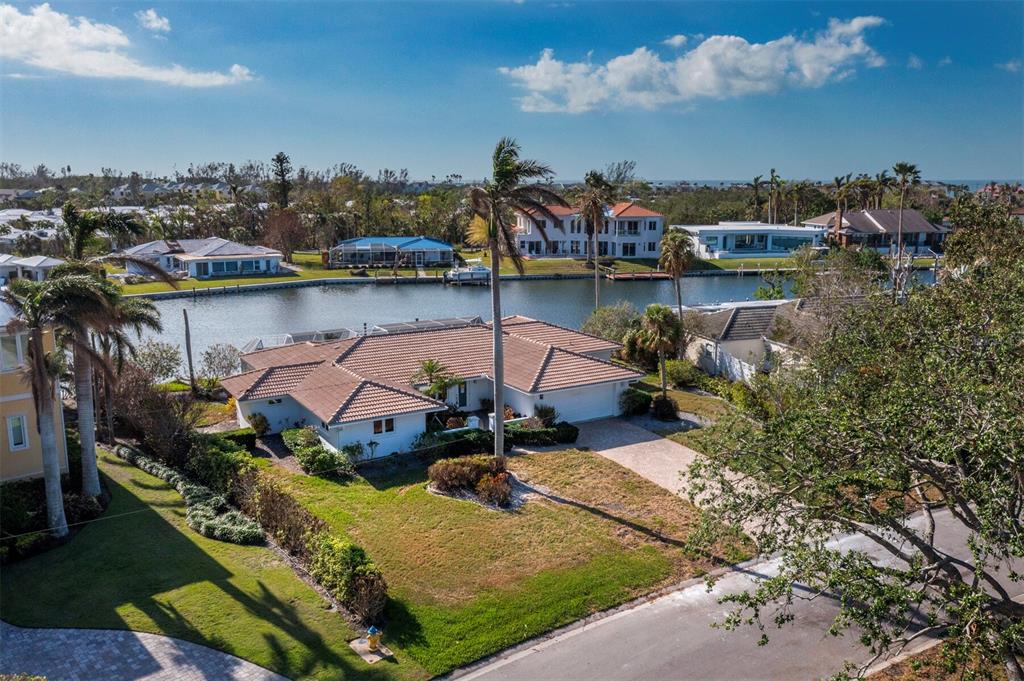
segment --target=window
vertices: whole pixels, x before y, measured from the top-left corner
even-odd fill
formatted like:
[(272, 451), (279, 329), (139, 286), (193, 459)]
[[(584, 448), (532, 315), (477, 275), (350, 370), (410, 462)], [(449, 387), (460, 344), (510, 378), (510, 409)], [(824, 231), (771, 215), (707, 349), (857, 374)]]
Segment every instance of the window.
[(657, 242), (647, 242), (646, 245), (646, 251), (649, 252), (656, 252), (657, 250), (657, 246), (658, 246)]
[(224, 269), (225, 263), (218, 261), (212, 263), (212, 272), (215, 274), (223, 273), (225, 268)]
[(380, 434), (384, 432), (394, 432), (394, 418), (389, 418), (381, 420), (375, 420), (373, 424), (373, 430), (374, 434)]
[(468, 402), (468, 392), (467, 385), (464, 381), (458, 385), (458, 406), (463, 407), (467, 406)]
[(0, 337), (0, 370), (7, 371), (13, 370), (18, 368), (23, 364), (24, 354), (25, 334)]
[(657, 221), (648, 221), (648, 230), (651, 231), (655, 231), (657, 228)]
[(24, 415), (7, 417), (7, 429), (9, 449), (12, 451), (24, 449), (29, 447), (26, 420)]
[(385, 432), (394, 432), (394, 418), (389, 418), (385, 420)]
[(241, 262), (241, 268), (243, 272), (253, 272), (256, 268), (256, 262), (251, 260), (245, 260)]
[(570, 253), (574, 255), (579, 255), (581, 251), (580, 248), (580, 242), (575, 240), (570, 242)]
[(623, 243), (622, 246), (622, 257), (632, 257), (636, 255), (636, 243)]

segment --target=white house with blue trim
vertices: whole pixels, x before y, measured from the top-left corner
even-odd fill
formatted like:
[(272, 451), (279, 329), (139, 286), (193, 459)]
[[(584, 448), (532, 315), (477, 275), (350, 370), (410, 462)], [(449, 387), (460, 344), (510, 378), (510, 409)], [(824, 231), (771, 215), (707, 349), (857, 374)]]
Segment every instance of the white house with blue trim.
[[(199, 279), (258, 274), (275, 274), (279, 272), (283, 254), (279, 251), (262, 246), (241, 244), (218, 237), (203, 239), (156, 240), (125, 249), (122, 253), (150, 261), (169, 273), (186, 273), (190, 277)], [(127, 263), (127, 271), (134, 274), (145, 274), (135, 264)]]
[(454, 262), (454, 249), (450, 243), (428, 237), (416, 236), (405, 237), (399, 236), (368, 236), (344, 240), (330, 250), (330, 261), (333, 266), (360, 265), (382, 265), (393, 266), (396, 262), (401, 266), (448, 266)]
[(766, 256), (786, 256), (804, 245), (815, 246), (821, 245), (826, 231), (824, 227), (771, 224), (760, 222), (738, 222), (727, 221), (712, 225), (672, 225), (671, 229), (681, 230), (690, 235), (696, 255), (703, 259), (721, 259)]

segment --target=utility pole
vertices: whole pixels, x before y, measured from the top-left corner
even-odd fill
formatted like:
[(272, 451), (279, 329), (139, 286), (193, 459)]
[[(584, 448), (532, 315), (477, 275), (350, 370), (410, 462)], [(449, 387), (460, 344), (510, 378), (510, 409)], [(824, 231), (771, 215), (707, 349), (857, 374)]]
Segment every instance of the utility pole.
[(190, 387), (193, 394), (197, 392), (194, 374), (191, 338), (189, 320), (187, 310), (183, 308), (183, 313), (185, 333), (185, 340), (186, 352), (189, 374)]

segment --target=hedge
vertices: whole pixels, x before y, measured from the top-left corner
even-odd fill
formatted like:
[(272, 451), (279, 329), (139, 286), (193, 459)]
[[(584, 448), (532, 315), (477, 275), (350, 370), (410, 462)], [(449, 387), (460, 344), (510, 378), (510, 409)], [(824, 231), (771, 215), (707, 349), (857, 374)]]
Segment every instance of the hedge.
[[(424, 433), (417, 437), (412, 446), (412, 450), (422, 459), (426, 461), (433, 461), (438, 459), (485, 453), (492, 453), (494, 448), (494, 438), (492, 432), (479, 429), (467, 429), (453, 432)], [(506, 440), (505, 445), (506, 451), (511, 447), (511, 443)]]
[(240, 475), (255, 465), (252, 455), (234, 440), (218, 435), (197, 435), (191, 451), (185, 465), (185, 472), (192, 478), (208, 486), (220, 494), (230, 495), (233, 482)]
[(324, 446), (314, 428), (308, 425), (307, 427), (284, 430), (281, 434), (286, 446), (293, 452), (302, 470), (311, 475), (350, 477), (355, 475), (353, 460), (362, 457), (363, 447), (361, 443), (347, 446), (339, 451)]
[(251, 452), (256, 448), (257, 433), (250, 427), (246, 427), (219, 433), (217, 434), (221, 437), (236, 443)]
[(578, 439), (579, 430), (576, 426), (564, 421), (547, 428), (525, 428), (518, 424), (510, 424), (505, 427), (506, 438), (514, 445), (520, 446), (524, 445), (541, 446), (573, 443)]
[(254, 544), (263, 542), (263, 533), (259, 523), (230, 508), (225, 497), (204, 486), (191, 481), (183, 474), (146, 456), (134, 448), (119, 444), (115, 449), (116, 455), (150, 474), (163, 480), (175, 488), (184, 499), (186, 506), (186, 521), (190, 528), (206, 537), (237, 544)]
[(633, 388), (629, 388), (620, 395), (620, 400), (619, 404), (621, 412), (624, 416), (641, 415), (646, 414), (650, 409), (652, 398), (649, 393)]

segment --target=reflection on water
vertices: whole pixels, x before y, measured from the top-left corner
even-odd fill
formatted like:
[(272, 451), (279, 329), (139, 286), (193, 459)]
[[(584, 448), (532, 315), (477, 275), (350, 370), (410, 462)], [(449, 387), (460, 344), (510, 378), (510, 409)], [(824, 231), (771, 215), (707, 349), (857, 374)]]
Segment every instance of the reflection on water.
[[(412, 320), (477, 315), (490, 320), (490, 291), (484, 287), (447, 287), (425, 285), (344, 285), (273, 290), (185, 299), (154, 301), (162, 316), (164, 331), (160, 334), (147, 334), (182, 345), (184, 338), (182, 309), (188, 310), (195, 354), (215, 343), (229, 343), (240, 347), (253, 337), (311, 330), (345, 328), (361, 331), (364, 325)], [(575, 328), (580, 326), (593, 309), (593, 280), (544, 280), (540, 281), (506, 281), (501, 284), (502, 314), (520, 314)], [(683, 304), (752, 300), (755, 289), (762, 283), (758, 277), (715, 276), (682, 279)], [(640, 309), (653, 302), (675, 304), (673, 288), (670, 281), (618, 282), (604, 280), (601, 284), (601, 304), (606, 305), (626, 300)]]

